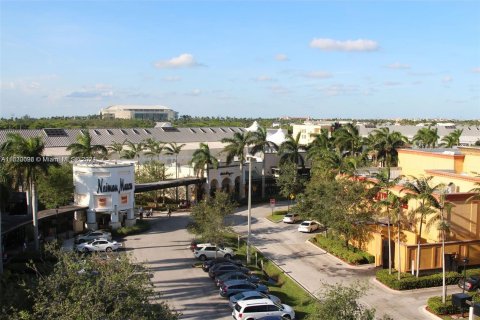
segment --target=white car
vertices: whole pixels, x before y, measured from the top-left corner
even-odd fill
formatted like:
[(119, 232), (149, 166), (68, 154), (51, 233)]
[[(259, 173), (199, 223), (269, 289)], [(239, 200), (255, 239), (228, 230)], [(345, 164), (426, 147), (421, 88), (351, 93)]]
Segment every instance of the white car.
[(95, 240), (90, 240), (90, 241), (79, 244), (76, 246), (76, 250), (80, 252), (90, 252), (103, 251), (110, 252), (118, 249), (123, 245), (114, 241), (109, 241), (105, 239), (97, 239)]
[(285, 223), (294, 223), (300, 220), (300, 218), (299, 214), (295, 213), (287, 213), (284, 217), (282, 221)]
[(81, 243), (86, 242), (91, 240), (100, 239), (112, 240), (112, 238), (111, 233), (106, 231), (101, 230), (98, 230), (94, 231), (90, 231), (84, 234), (79, 235), (75, 238), (75, 242), (77, 243)]
[(208, 259), (221, 258), (225, 258), (229, 259), (233, 257), (235, 255), (233, 249), (225, 247), (224, 247), (217, 246), (209, 244), (211, 245), (203, 246), (198, 246), (198, 247), (194, 249), (194, 256), (199, 259), (203, 261)]
[(258, 319), (267, 316), (278, 316), (282, 317), (286, 319), (295, 319), (295, 313), (292, 307), (284, 304), (275, 304), (272, 300), (268, 299), (260, 299), (256, 300), (252, 300), (242, 301), (237, 302), (232, 313), (232, 317), (237, 320), (252, 319)]
[(299, 225), (298, 230), (300, 232), (307, 232), (309, 233), (319, 229), (320, 225), (317, 222), (313, 221), (304, 221)]

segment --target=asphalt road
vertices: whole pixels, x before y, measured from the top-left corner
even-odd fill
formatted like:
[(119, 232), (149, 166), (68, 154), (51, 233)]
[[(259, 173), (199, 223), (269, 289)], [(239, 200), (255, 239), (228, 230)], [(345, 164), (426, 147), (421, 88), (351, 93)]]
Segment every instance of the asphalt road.
[(217, 288), (207, 274), (200, 268), (195, 268), (191, 265), (197, 261), (188, 247), (192, 237), (185, 228), (189, 220), (189, 213), (173, 213), (171, 218), (167, 218), (165, 214), (156, 213), (150, 220), (153, 226), (147, 233), (127, 237), (124, 245), (127, 252), (131, 252), (138, 262), (146, 262), (153, 275), (152, 280), (156, 289), (162, 293), (162, 298), (182, 314), (181, 319), (202, 320), (210, 319), (231, 320), (231, 310), (228, 306), (226, 299), (220, 297)]

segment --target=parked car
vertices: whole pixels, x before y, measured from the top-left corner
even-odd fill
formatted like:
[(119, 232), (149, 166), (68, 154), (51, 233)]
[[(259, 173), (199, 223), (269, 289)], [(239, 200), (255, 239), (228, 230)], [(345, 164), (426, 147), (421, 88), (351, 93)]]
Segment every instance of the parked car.
[(237, 320), (258, 319), (267, 316), (279, 316), (285, 319), (295, 319), (295, 313), (292, 307), (284, 304), (276, 304), (268, 299), (260, 299), (256, 300), (239, 301), (235, 306), (232, 313), (232, 317)]
[(282, 221), (285, 223), (297, 223), (295, 222), (300, 221), (300, 217), (299, 214), (295, 213), (287, 213), (284, 217)]
[(223, 247), (212, 245), (206, 246), (200, 246), (196, 249), (193, 251), (195, 257), (203, 261), (207, 260), (208, 259), (213, 259), (219, 257), (227, 258), (227, 259), (231, 258), (235, 255), (233, 249), (227, 247)]
[(249, 282), (245, 280), (232, 280), (226, 282), (220, 287), (219, 292), (222, 297), (229, 297), (238, 293), (246, 291), (258, 291), (266, 294), (270, 291), (267, 286), (262, 284), (254, 284)]
[(80, 252), (91, 252), (102, 251), (111, 252), (111, 251), (119, 249), (122, 245), (121, 244), (116, 242), (117, 241), (109, 241), (105, 239), (98, 239), (94, 240), (91, 240), (87, 242), (81, 243), (76, 246), (76, 250)]
[(214, 244), (208, 243), (200, 243), (196, 240), (192, 240), (188, 248), (193, 252), (195, 250), (201, 248), (199, 247), (210, 246), (214, 246)]
[(313, 221), (304, 221), (299, 225), (298, 230), (300, 232), (307, 232), (309, 233), (319, 229), (320, 226), (317, 222)]
[(218, 287), (222, 285), (226, 282), (232, 280), (246, 280), (252, 283), (258, 283), (260, 282), (260, 278), (254, 275), (248, 275), (242, 272), (236, 271), (232, 271), (234, 272), (229, 272), (215, 277), (215, 283)]
[(480, 276), (469, 276), (471, 277), (467, 277), (464, 281), (463, 277), (460, 281), (459, 279), (458, 285), (461, 289), (465, 289), (466, 291), (470, 291), (479, 290), (480, 292)]
[(235, 305), (238, 301), (244, 301), (258, 299), (269, 299), (273, 301), (273, 302), (277, 304), (281, 304), (281, 299), (273, 295), (267, 294), (262, 293), (257, 291), (246, 291), (234, 295), (230, 297), (229, 302), (229, 306), (233, 309)]
[(105, 239), (111, 241), (112, 239), (111, 233), (107, 231), (101, 230), (98, 230), (94, 231), (90, 231), (84, 234), (79, 235), (75, 237), (75, 242), (78, 243), (83, 243), (91, 240), (100, 239)]
[(209, 260), (205, 260), (202, 265), (202, 270), (206, 272), (208, 272), (210, 268), (217, 264), (222, 263), (227, 263), (234, 264), (238, 266), (244, 266), (242, 262), (239, 260), (234, 260), (221, 257), (222, 258), (218, 258)]
[(235, 271), (240, 272), (247, 274), (251, 273), (250, 272), (248, 268), (235, 265), (233, 264), (225, 263), (223, 264), (219, 264), (215, 266), (209, 270), (209, 274), (210, 278), (214, 279), (214, 278), (223, 274)]

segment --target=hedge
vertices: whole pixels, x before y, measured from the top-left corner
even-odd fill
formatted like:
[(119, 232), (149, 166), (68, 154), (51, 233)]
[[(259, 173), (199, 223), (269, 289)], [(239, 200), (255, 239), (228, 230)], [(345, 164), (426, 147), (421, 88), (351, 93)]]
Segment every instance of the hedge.
[[(390, 275), (387, 269), (383, 269), (376, 272), (376, 279), (390, 288), (397, 290), (407, 290), (423, 288), (442, 286), (442, 272), (438, 273), (417, 277), (408, 273), (402, 273), (400, 282), (396, 270)], [(463, 278), (462, 274), (455, 272), (446, 272), (446, 285), (455, 285)], [(471, 269), (467, 271), (467, 276), (480, 274), (480, 269)]]
[(357, 265), (362, 264), (367, 264), (375, 262), (375, 257), (369, 254), (358, 249), (354, 249), (357, 251), (353, 251), (345, 247), (344, 241), (339, 239), (333, 238), (327, 238), (322, 235), (318, 235), (311, 239), (312, 243), (341, 259), (351, 264)]
[[(443, 305), (441, 296), (438, 296), (430, 297), (427, 302), (427, 305), (430, 311), (438, 315), (446, 315), (457, 314), (461, 312), (461, 310), (457, 307), (453, 305), (452, 304), (452, 297), (453, 296), (449, 295), (446, 298), (446, 303), (444, 304)], [(473, 300), (476, 302), (480, 302), (480, 295), (478, 294), (468, 293), (473, 296)]]

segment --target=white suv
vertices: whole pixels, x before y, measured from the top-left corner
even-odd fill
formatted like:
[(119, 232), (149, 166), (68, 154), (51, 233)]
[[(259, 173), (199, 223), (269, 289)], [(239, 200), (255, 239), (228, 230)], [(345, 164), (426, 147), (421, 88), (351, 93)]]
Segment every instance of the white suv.
[(257, 300), (239, 301), (235, 306), (232, 313), (232, 317), (237, 320), (252, 320), (267, 316), (279, 316), (285, 319), (295, 319), (295, 314), (294, 310), (290, 306), (283, 304), (277, 304), (273, 302), (269, 299), (259, 299)]
[(199, 259), (203, 261), (208, 259), (221, 258), (225, 258), (229, 259), (233, 257), (234, 255), (233, 249), (225, 247), (221, 247), (209, 244), (210, 245), (204, 246), (200, 246), (194, 249), (194, 256)]

